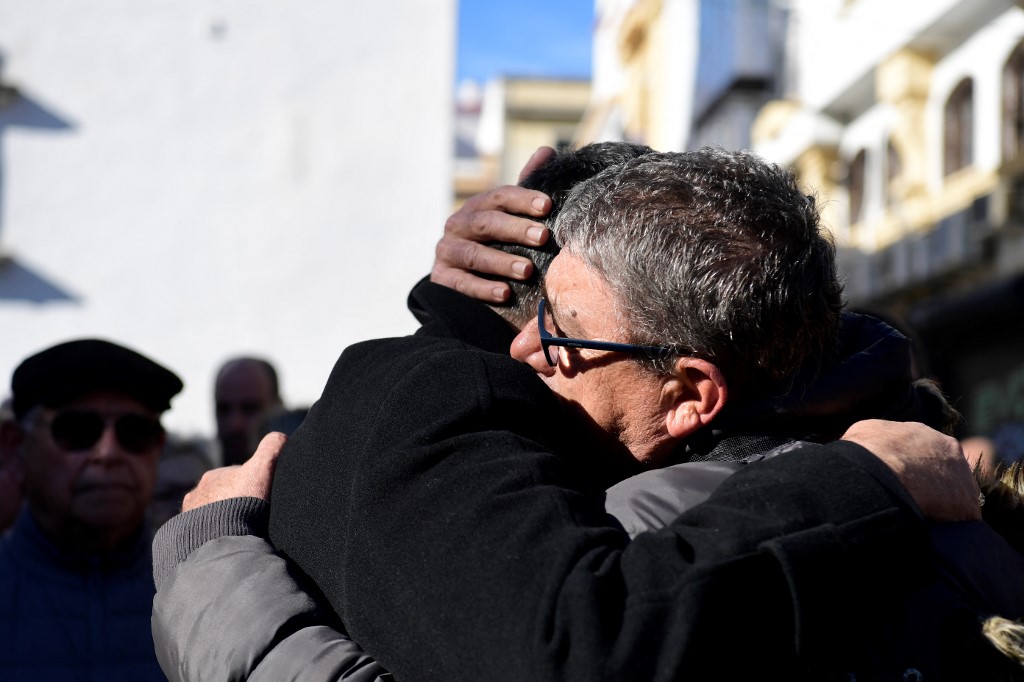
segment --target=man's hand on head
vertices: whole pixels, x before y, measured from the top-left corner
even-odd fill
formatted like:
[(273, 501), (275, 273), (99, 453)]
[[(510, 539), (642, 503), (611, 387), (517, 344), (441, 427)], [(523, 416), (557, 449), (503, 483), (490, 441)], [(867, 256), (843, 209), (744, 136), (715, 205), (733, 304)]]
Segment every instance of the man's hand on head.
[[(549, 232), (543, 224), (519, 215), (543, 218), (551, 209), (551, 200), (543, 193), (508, 184), (472, 197), (445, 223), (444, 234), (435, 249), (435, 260), (430, 277), (432, 281), (488, 303), (498, 303), (508, 300), (511, 291), (507, 284), (486, 279), (476, 273), (481, 273), (519, 280), (527, 279), (533, 272), (533, 263), (528, 259), (485, 246), (482, 242), (495, 241), (516, 243), (528, 246), (541, 246), (549, 237)], [(520, 173), (520, 181), (546, 162), (555, 153), (550, 147), (541, 147), (531, 157)]]
[(979, 497), (980, 491), (959, 442), (920, 423), (908, 423), (877, 420), (867, 420), (855, 423), (841, 438), (859, 444), (884, 462), (895, 474), (928, 519), (943, 522), (980, 520), (981, 516)]
[(271, 432), (263, 438), (252, 457), (241, 465), (223, 467), (211, 470), (205, 473), (196, 487), (184, 497), (182, 508), (183, 512), (211, 503), (238, 497), (254, 497), (264, 500), (269, 500), (272, 480), (278, 457), (288, 438), (283, 433)]

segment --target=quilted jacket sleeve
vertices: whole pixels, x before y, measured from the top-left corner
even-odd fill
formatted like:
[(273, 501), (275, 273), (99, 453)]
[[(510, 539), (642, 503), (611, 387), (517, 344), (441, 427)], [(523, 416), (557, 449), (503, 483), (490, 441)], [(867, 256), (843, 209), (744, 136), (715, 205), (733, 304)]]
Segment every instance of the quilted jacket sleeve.
[(154, 569), (158, 590), (154, 603), (152, 624), (157, 656), (164, 672), (172, 682), (193, 680), (312, 681), (368, 682), (391, 679), (391, 675), (348, 638), (330, 610), (322, 610), (306, 581), (265, 541), (267, 504), (252, 498), (239, 498), (209, 505), (177, 516), (162, 528), (154, 540)]

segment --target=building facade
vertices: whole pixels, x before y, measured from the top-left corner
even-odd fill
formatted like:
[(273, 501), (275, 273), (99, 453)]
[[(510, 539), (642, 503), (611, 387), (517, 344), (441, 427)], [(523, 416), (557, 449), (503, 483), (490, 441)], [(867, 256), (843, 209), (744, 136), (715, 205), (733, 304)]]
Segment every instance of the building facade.
[(594, 31), (593, 97), (577, 137), (583, 142), (623, 139), (647, 144), (660, 151), (676, 151), (713, 144), (737, 150), (751, 147), (751, 127), (763, 104), (777, 97), (784, 85), (783, 71), (787, 24), (787, 8), (769, 0), (596, 0), (595, 7), (596, 25)]
[(918, 341), (920, 370), (939, 379), (966, 417), (963, 433), (996, 436), (1008, 453), (1024, 453), (1024, 82), (1024, 3), (1012, 0), (633, 0), (596, 0), (593, 98), (578, 134), (581, 142), (625, 138), (668, 151), (715, 144), (730, 148), (751, 148), (771, 160), (791, 166), (818, 203), (824, 220), (835, 236), (849, 305), (875, 312), (906, 328)]
[(903, 323), (920, 343), (922, 368), (938, 378), (966, 417), (963, 433), (994, 437), (1003, 452), (1024, 452), (1024, 214), (1021, 203), (1024, 168), (1024, 10), (1014, 0), (917, 0), (895, 3), (878, 0), (794, 0), (790, 4), (790, 33), (786, 72), (793, 77), (784, 97), (765, 106), (754, 125), (754, 149), (769, 158), (793, 166), (822, 203), (825, 219), (836, 235), (850, 305), (878, 312)]
[(691, 131), (698, 50), (698, 4), (692, 0), (596, 0), (593, 48), (593, 95), (577, 134), (580, 143), (610, 140), (625, 140), (646, 144), (662, 152), (686, 149)]
[(477, 150), (486, 168), (490, 168), (493, 175), (491, 186), (516, 183), (521, 169), (538, 147), (564, 148), (573, 145), (577, 128), (590, 98), (590, 84), (589, 80), (557, 78), (503, 76), (490, 81), (485, 86), (477, 136)]

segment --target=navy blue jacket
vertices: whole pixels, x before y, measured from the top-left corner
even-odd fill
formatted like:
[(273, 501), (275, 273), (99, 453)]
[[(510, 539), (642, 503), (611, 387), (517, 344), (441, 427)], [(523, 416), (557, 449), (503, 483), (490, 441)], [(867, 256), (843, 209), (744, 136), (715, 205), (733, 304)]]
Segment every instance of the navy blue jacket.
[(150, 631), (150, 617), (154, 592), (149, 536), (141, 530), (137, 539), (121, 553), (101, 559), (93, 556), (70, 557), (59, 550), (43, 534), (27, 507), (7, 536), (0, 540), (0, 678), (5, 682), (140, 682), (165, 679), (157, 663)]

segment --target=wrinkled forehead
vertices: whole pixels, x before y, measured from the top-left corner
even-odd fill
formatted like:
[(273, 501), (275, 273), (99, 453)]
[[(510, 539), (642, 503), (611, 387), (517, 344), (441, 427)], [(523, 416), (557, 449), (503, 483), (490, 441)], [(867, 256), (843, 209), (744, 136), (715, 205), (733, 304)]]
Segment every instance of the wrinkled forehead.
[(607, 280), (593, 267), (585, 263), (570, 252), (562, 250), (552, 263), (542, 283), (543, 293), (563, 329), (576, 333), (605, 334), (608, 330), (622, 326), (621, 309)]
[(571, 251), (563, 249), (553, 260), (543, 282), (549, 291), (558, 289), (568, 285), (580, 288), (586, 288), (601, 292), (608, 289), (608, 282), (600, 270), (582, 259)]

